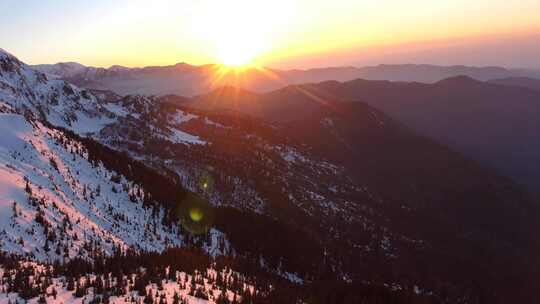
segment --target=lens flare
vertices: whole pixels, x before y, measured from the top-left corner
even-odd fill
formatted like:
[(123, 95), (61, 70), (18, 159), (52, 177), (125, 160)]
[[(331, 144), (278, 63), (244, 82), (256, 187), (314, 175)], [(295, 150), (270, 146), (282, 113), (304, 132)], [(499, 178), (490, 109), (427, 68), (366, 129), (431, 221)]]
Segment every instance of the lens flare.
[(205, 171), (200, 175), (198, 184), (201, 191), (206, 193), (212, 190), (214, 185), (214, 180), (209, 172)]
[(195, 222), (199, 222), (203, 219), (204, 215), (204, 214), (199, 208), (195, 207), (191, 209), (190, 208), (189, 214), (191, 219)]
[(176, 207), (176, 213), (179, 223), (184, 229), (193, 234), (205, 234), (211, 229), (214, 218), (214, 214), (212, 206), (202, 197), (194, 193), (188, 193)]

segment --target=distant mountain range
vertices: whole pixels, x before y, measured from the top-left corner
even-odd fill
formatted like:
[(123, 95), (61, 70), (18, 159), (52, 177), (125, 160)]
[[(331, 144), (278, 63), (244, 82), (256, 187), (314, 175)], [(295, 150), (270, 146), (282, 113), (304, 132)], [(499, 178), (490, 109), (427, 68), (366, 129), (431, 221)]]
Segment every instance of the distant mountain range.
[[(251, 303), (483, 303), (525, 302), (536, 297), (539, 242), (534, 233), (539, 227), (540, 209), (523, 189), (509, 179), (412, 130), (390, 116), (355, 97), (356, 82), (325, 82), (311, 85), (291, 86), (261, 95), (229, 86), (194, 98), (176, 97), (118, 96), (111, 92), (86, 90), (34, 70), (6, 52), (0, 52), (0, 145), (1, 250), (37, 262), (60, 261), (51, 272), (55, 275), (65, 275), (64, 268), (77, 271), (74, 285), (68, 277), (66, 289), (57, 286), (65, 300), (103, 287), (79, 277), (112, 272), (120, 289), (113, 294), (124, 297), (129, 289), (136, 302), (151, 300), (164, 290), (176, 289), (189, 300), (184, 303), (216, 303), (219, 293), (249, 299), (244, 284), (223, 283), (211, 273), (225, 264), (235, 269), (236, 283), (245, 279), (257, 290), (249, 293), (262, 298)], [(418, 97), (433, 97), (436, 102), (440, 92), (467, 92), (476, 98), (484, 86), (521, 91), (525, 89), (487, 84), (461, 77), (432, 84), (366, 82), (382, 89), (380, 95), (398, 85), (397, 97), (409, 84)], [(14, 273), (18, 266), (0, 254), (14, 278), (7, 291), (36, 302), (39, 294), (47, 295), (29, 277), (32, 271)], [(137, 271), (135, 283), (123, 278)], [(167, 269), (182, 271), (175, 280)], [(465, 109), (475, 104), (462, 96)], [(28, 285), (39, 291), (28, 295)], [(149, 283), (151, 296), (143, 294)], [(82, 267), (93, 260), (96, 266)], [(43, 282), (44, 290), (53, 283)], [(212, 277), (217, 287), (207, 282)]]
[(180, 63), (169, 66), (155, 66), (139, 68), (130, 68), (119, 66), (114, 66), (107, 68), (86, 67), (78, 63), (77, 62), (37, 65), (32, 67), (45, 73), (68, 81), (82, 87), (95, 89), (110, 90), (122, 95), (130, 94), (159, 95), (173, 94), (187, 96), (191, 96), (206, 93), (213, 89), (226, 85), (230, 85), (257, 92), (266, 92), (278, 89), (288, 85), (326, 81), (328, 80), (347, 81), (359, 78), (370, 80), (380, 80), (433, 83), (443, 79), (460, 75), (465, 75), (481, 81), (513, 77), (525, 77), (540, 78), (540, 71), (512, 69), (497, 67), (442, 66), (428, 65), (381, 65), (369, 67), (335, 67), (300, 70), (284, 70), (261, 68), (249, 68), (245, 70), (227, 70), (218, 65), (211, 65), (195, 66), (184, 63)]

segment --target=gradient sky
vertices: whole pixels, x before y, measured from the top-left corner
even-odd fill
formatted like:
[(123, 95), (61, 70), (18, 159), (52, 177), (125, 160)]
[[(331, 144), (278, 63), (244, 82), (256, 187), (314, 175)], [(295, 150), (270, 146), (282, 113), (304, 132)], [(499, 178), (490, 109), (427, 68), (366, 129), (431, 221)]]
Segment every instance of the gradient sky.
[(258, 63), (275, 67), (290, 68), (347, 65), (369, 65), (383, 63), (429, 63), (438, 64), (497, 65), (511, 67), (540, 68), (540, 0), (503, 1), (499, 0), (452, 1), (432, 0), (334, 0), (330, 1), (298, 0), (249, 1), (245, 0), (214, 1), (208, 0), (187, 1), (177, 0), (95, 0), (91, 1), (61, 0), (0, 0), (0, 47), (12, 52), (22, 60), (30, 64), (75, 61), (88, 65), (107, 66), (115, 64), (130, 66), (163, 65), (185, 62), (199, 64), (222, 61), (237, 53), (252, 57)]

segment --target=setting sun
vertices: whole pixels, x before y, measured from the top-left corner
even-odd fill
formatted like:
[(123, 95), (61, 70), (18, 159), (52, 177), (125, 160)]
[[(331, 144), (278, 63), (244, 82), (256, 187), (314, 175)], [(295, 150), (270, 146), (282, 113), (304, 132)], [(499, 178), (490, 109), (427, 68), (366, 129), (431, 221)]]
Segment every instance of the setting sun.
[[(228, 66), (237, 67), (247, 65), (250, 63), (257, 54), (257, 50), (247, 50), (240, 47), (231, 47), (223, 46), (218, 55), (217, 53), (218, 58), (224, 65)], [(238, 45), (234, 41), (233, 44)]]
[(247, 65), (251, 63), (264, 49), (262, 38), (257, 39), (255, 37), (258, 33), (252, 33), (248, 30), (242, 31), (231, 29), (227, 28), (217, 32), (214, 42), (215, 46), (215, 55), (218, 61), (225, 65), (236, 67)]
[(269, 52), (276, 39), (278, 32), (284, 29), (294, 11), (294, 7), (282, 0), (275, 1), (270, 5), (253, 1), (241, 0), (233, 0), (225, 2), (213, 2), (203, 1), (197, 9), (193, 21), (193, 28), (209, 48), (210, 55), (224, 65), (237, 67), (252, 64), (266, 52)]

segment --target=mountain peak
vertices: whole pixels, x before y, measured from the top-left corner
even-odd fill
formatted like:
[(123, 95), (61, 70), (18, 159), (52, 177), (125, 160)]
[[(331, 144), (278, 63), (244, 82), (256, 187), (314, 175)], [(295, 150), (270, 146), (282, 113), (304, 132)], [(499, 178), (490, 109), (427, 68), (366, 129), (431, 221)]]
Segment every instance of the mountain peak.
[(69, 67), (78, 67), (82, 68), (86, 67), (86, 66), (80, 63), (72, 61), (68, 62), (62, 62), (56, 63), (59, 65)]
[(0, 56), (4, 57), (5, 56), (13, 57), (16, 58), (16, 57), (7, 51), (2, 48), (0, 48)]
[[(5, 61), (9, 61), (18, 65), (20, 65), (22, 64), (17, 57), (5, 50), (1, 48), (0, 49), (0, 60)], [(1, 69), (3, 67), (1, 66), (0, 66)]]
[(113, 65), (109, 67), (108, 70), (115, 71), (126, 71), (130, 69), (130, 68), (124, 66), (118, 65)]
[(191, 66), (191, 65), (185, 62), (179, 62), (177, 63), (173, 66), (178, 67)]
[(476, 84), (481, 82), (469, 76), (461, 75), (457, 75), (459, 76), (450, 77), (437, 82), (436, 84), (441, 85), (457, 85), (472, 84)]

